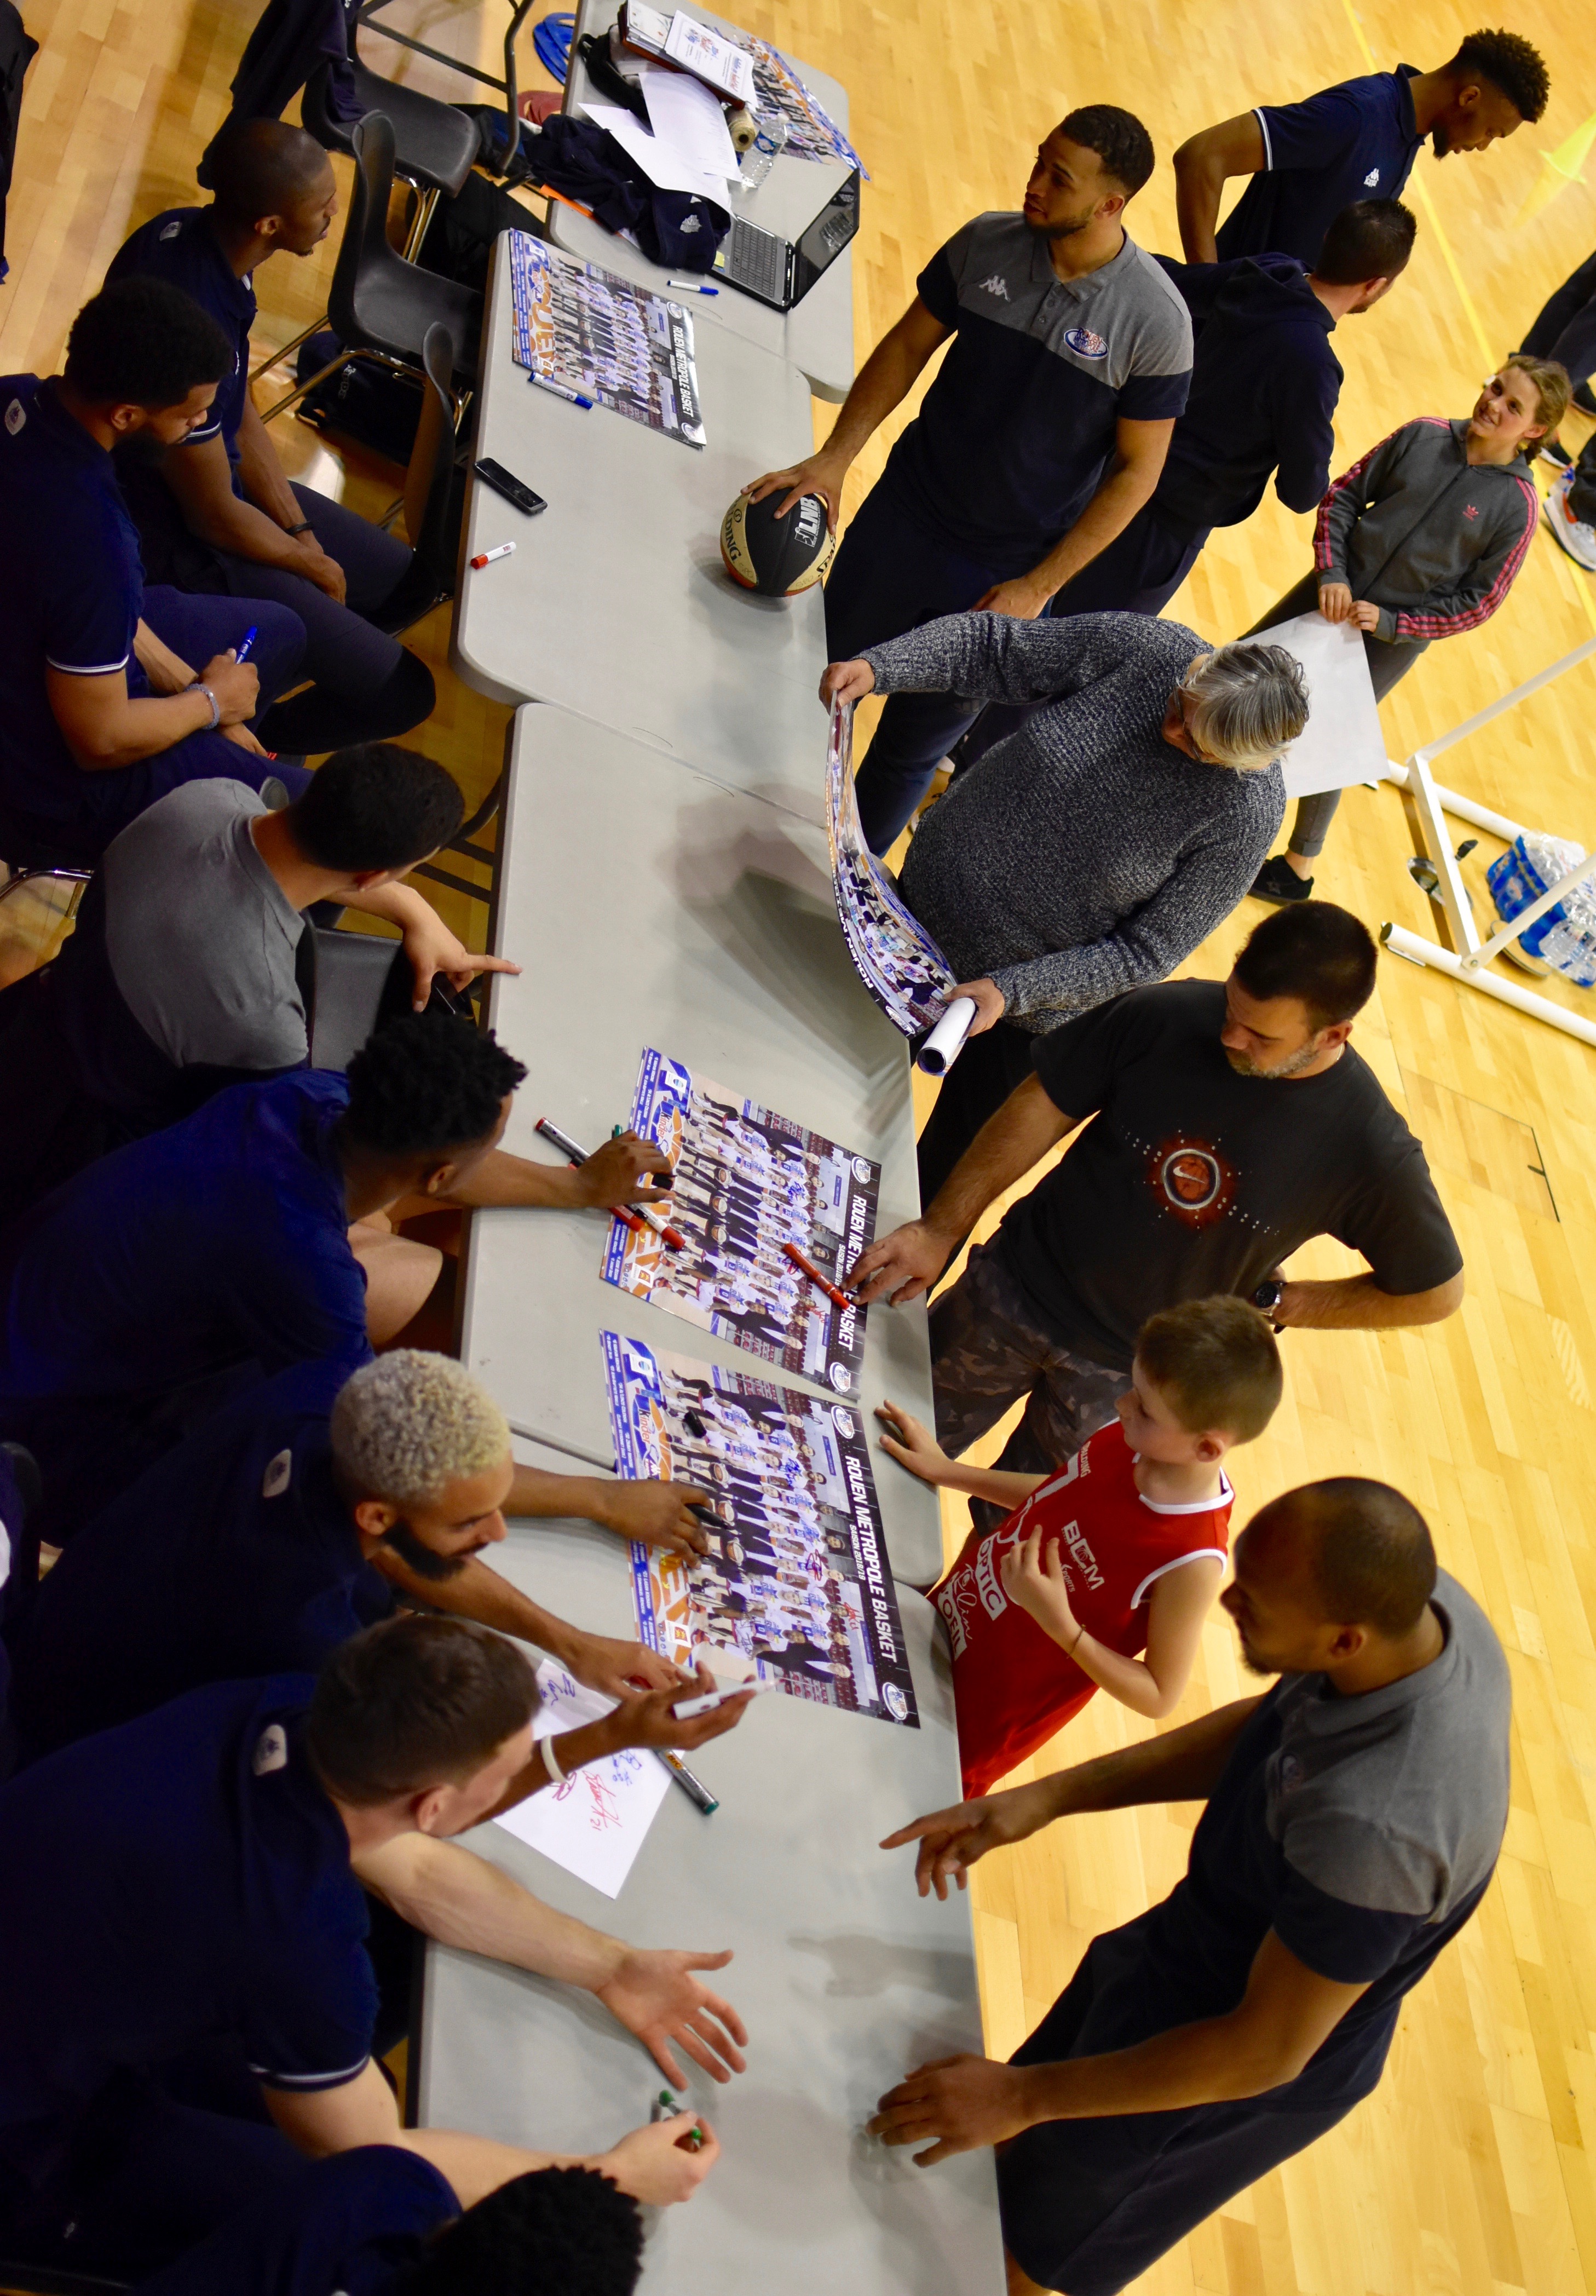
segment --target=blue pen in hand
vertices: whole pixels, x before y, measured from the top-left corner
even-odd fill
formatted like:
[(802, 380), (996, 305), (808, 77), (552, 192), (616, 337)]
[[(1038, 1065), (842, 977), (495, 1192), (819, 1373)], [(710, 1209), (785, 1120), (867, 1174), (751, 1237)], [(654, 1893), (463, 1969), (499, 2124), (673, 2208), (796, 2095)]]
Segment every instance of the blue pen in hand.
[(247, 659), (258, 633), (257, 626), (251, 626), (236, 650), (235, 658), (237, 662), (241, 663)]

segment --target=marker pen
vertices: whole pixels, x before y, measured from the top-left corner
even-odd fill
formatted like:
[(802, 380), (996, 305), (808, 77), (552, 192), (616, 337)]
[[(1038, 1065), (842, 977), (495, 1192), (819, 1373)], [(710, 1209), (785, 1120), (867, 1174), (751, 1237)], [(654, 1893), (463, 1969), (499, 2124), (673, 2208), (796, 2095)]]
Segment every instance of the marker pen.
[(469, 563), (473, 570), (481, 570), (493, 562), (514, 553), (516, 545), (512, 539), (471, 557)]
[[(687, 1248), (687, 1238), (647, 1206), (634, 1207), (649, 1227), (674, 1250), (681, 1250)], [(622, 1127), (612, 1126), (611, 1140), (620, 1137)]]
[(711, 297), (717, 296), (720, 291), (718, 288), (667, 278), (667, 286), (675, 291)]
[[(561, 1150), (573, 1165), (579, 1168), (588, 1160), (587, 1154), (571, 1137), (547, 1119), (540, 1118), (534, 1128)], [(641, 1217), (627, 1207), (611, 1207), (612, 1215), (634, 1233), (643, 1233), (644, 1223)]]
[(672, 1706), (671, 1714), (677, 1719), (686, 1720), (716, 1709), (731, 1699), (750, 1694), (760, 1694), (775, 1689), (775, 1684), (754, 1678), (743, 1683), (724, 1687)]
[(258, 626), (251, 626), (235, 652), (235, 660), (240, 663), (246, 660), (258, 636)]
[(541, 374), (535, 368), (528, 372), (528, 381), (544, 390), (561, 398), (580, 408), (591, 411), (595, 404), (593, 399), (561, 382)]
[(675, 1781), (702, 1814), (708, 1816), (721, 1805), (675, 1752), (664, 1749), (656, 1749), (659, 1757), (667, 1768)]
[(835, 1304), (840, 1308), (856, 1307), (858, 1303), (854, 1296), (833, 1283), (791, 1241), (783, 1241), (782, 1247), (782, 1253)]

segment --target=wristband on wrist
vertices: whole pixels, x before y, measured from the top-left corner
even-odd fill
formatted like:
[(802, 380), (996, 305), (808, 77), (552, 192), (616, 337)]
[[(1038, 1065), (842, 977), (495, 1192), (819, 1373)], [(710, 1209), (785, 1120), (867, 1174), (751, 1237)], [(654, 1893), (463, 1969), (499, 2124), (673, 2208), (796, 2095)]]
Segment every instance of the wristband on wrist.
[(552, 1783), (557, 1785), (565, 1783), (565, 1775), (553, 1751), (554, 1742), (552, 1736), (540, 1740), (539, 1744), (544, 1763)]
[(211, 714), (209, 727), (203, 730), (216, 730), (219, 724), (221, 713), (218, 701), (212, 689), (200, 680), (194, 679), (185, 692), (198, 692), (204, 695), (209, 705)]
[(307, 520), (288, 528), (283, 530), (291, 538), (295, 538), (312, 530), (312, 522)]
[(1069, 1655), (1073, 1657), (1077, 1649), (1084, 1632), (1084, 1623), (1077, 1626), (1077, 1632), (1074, 1641), (1070, 1646)]

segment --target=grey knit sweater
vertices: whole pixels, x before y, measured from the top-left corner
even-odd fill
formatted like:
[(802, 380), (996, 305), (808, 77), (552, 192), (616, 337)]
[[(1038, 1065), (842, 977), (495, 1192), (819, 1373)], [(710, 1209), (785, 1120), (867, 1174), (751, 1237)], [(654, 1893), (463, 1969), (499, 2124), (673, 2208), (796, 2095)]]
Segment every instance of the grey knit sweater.
[(1183, 625), (1125, 612), (1027, 621), (986, 612), (939, 619), (865, 652), (879, 691), (946, 692), (985, 701), (1047, 704), (958, 779), (915, 832), (900, 883), (904, 899), (938, 942), (959, 979), (992, 978), (1007, 997), (1006, 1020), (1038, 1034), (1135, 986), (1165, 979), (1240, 901), (1266, 855), (1284, 814), (1281, 768), (1239, 771), (1194, 761), (1164, 740), (1159, 728), (1172, 691), (1205, 643)]

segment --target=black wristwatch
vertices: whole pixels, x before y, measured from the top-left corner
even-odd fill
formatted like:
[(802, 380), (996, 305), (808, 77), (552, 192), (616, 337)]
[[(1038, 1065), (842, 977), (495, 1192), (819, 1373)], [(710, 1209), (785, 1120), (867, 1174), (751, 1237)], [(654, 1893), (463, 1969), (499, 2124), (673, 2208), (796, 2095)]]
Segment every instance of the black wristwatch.
[(1284, 1283), (1281, 1278), (1271, 1276), (1259, 1284), (1250, 1296), (1253, 1304), (1265, 1315), (1273, 1317), (1278, 1309), (1283, 1295)]

